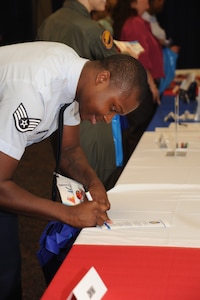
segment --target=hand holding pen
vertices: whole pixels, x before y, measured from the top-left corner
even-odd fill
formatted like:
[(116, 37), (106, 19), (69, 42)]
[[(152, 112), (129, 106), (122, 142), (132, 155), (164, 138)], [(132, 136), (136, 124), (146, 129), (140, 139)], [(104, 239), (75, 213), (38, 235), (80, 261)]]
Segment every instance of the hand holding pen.
[[(88, 201), (93, 201), (93, 199), (91, 195), (89, 190), (86, 188), (85, 189), (85, 194), (87, 198)], [(108, 228), (106, 229), (111, 229), (111, 228), (107, 222), (105, 221), (104, 220), (104, 225)]]

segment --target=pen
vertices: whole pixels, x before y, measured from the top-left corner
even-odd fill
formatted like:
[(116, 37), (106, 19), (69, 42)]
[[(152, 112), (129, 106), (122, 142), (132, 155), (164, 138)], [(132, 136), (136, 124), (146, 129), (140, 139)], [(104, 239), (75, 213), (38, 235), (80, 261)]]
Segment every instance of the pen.
[(88, 189), (87, 188), (85, 193), (87, 197), (88, 201), (93, 201), (92, 197)]
[(111, 228), (107, 222), (104, 222), (104, 225), (108, 228), (106, 229), (111, 229)]
[[(86, 187), (85, 189), (85, 193), (87, 197), (88, 201), (93, 201), (93, 199), (88, 189)], [(107, 222), (104, 222), (104, 225), (108, 228), (106, 229), (111, 229), (111, 228)]]

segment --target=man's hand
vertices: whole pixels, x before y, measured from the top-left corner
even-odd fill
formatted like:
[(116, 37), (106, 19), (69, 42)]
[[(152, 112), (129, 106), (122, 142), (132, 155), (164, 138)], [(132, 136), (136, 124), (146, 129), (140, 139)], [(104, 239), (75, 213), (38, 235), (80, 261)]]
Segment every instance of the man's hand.
[(102, 226), (105, 221), (106, 223), (109, 219), (106, 213), (106, 206), (102, 204), (100, 204), (96, 201), (85, 201), (80, 204), (73, 206), (67, 206), (66, 209), (68, 210), (66, 215), (71, 216), (67, 219), (66, 223), (78, 228), (91, 227), (95, 226), (97, 225)]

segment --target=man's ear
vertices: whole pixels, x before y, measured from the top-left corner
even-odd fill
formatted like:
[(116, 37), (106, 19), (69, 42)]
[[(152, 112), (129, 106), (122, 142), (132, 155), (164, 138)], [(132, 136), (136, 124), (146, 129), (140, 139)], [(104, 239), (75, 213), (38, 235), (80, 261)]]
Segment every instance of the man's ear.
[(110, 72), (105, 70), (100, 72), (99, 72), (96, 77), (96, 84), (106, 83), (109, 82), (110, 78)]

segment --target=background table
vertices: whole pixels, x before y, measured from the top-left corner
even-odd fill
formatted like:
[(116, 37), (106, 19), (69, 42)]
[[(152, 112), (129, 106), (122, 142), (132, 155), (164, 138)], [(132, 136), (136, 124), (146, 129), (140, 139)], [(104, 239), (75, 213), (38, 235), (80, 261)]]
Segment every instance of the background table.
[[(174, 103), (175, 95), (171, 96), (163, 96), (161, 102), (161, 103), (157, 109), (157, 110), (152, 120), (147, 128), (147, 131), (154, 131), (156, 127), (168, 127), (173, 120), (170, 117), (168, 121), (164, 121), (165, 117), (171, 112), (174, 112)], [(186, 111), (188, 110), (191, 114), (195, 114), (197, 106), (197, 102), (194, 100), (192, 100), (188, 103), (181, 100), (179, 102), (179, 114), (181, 115)]]

